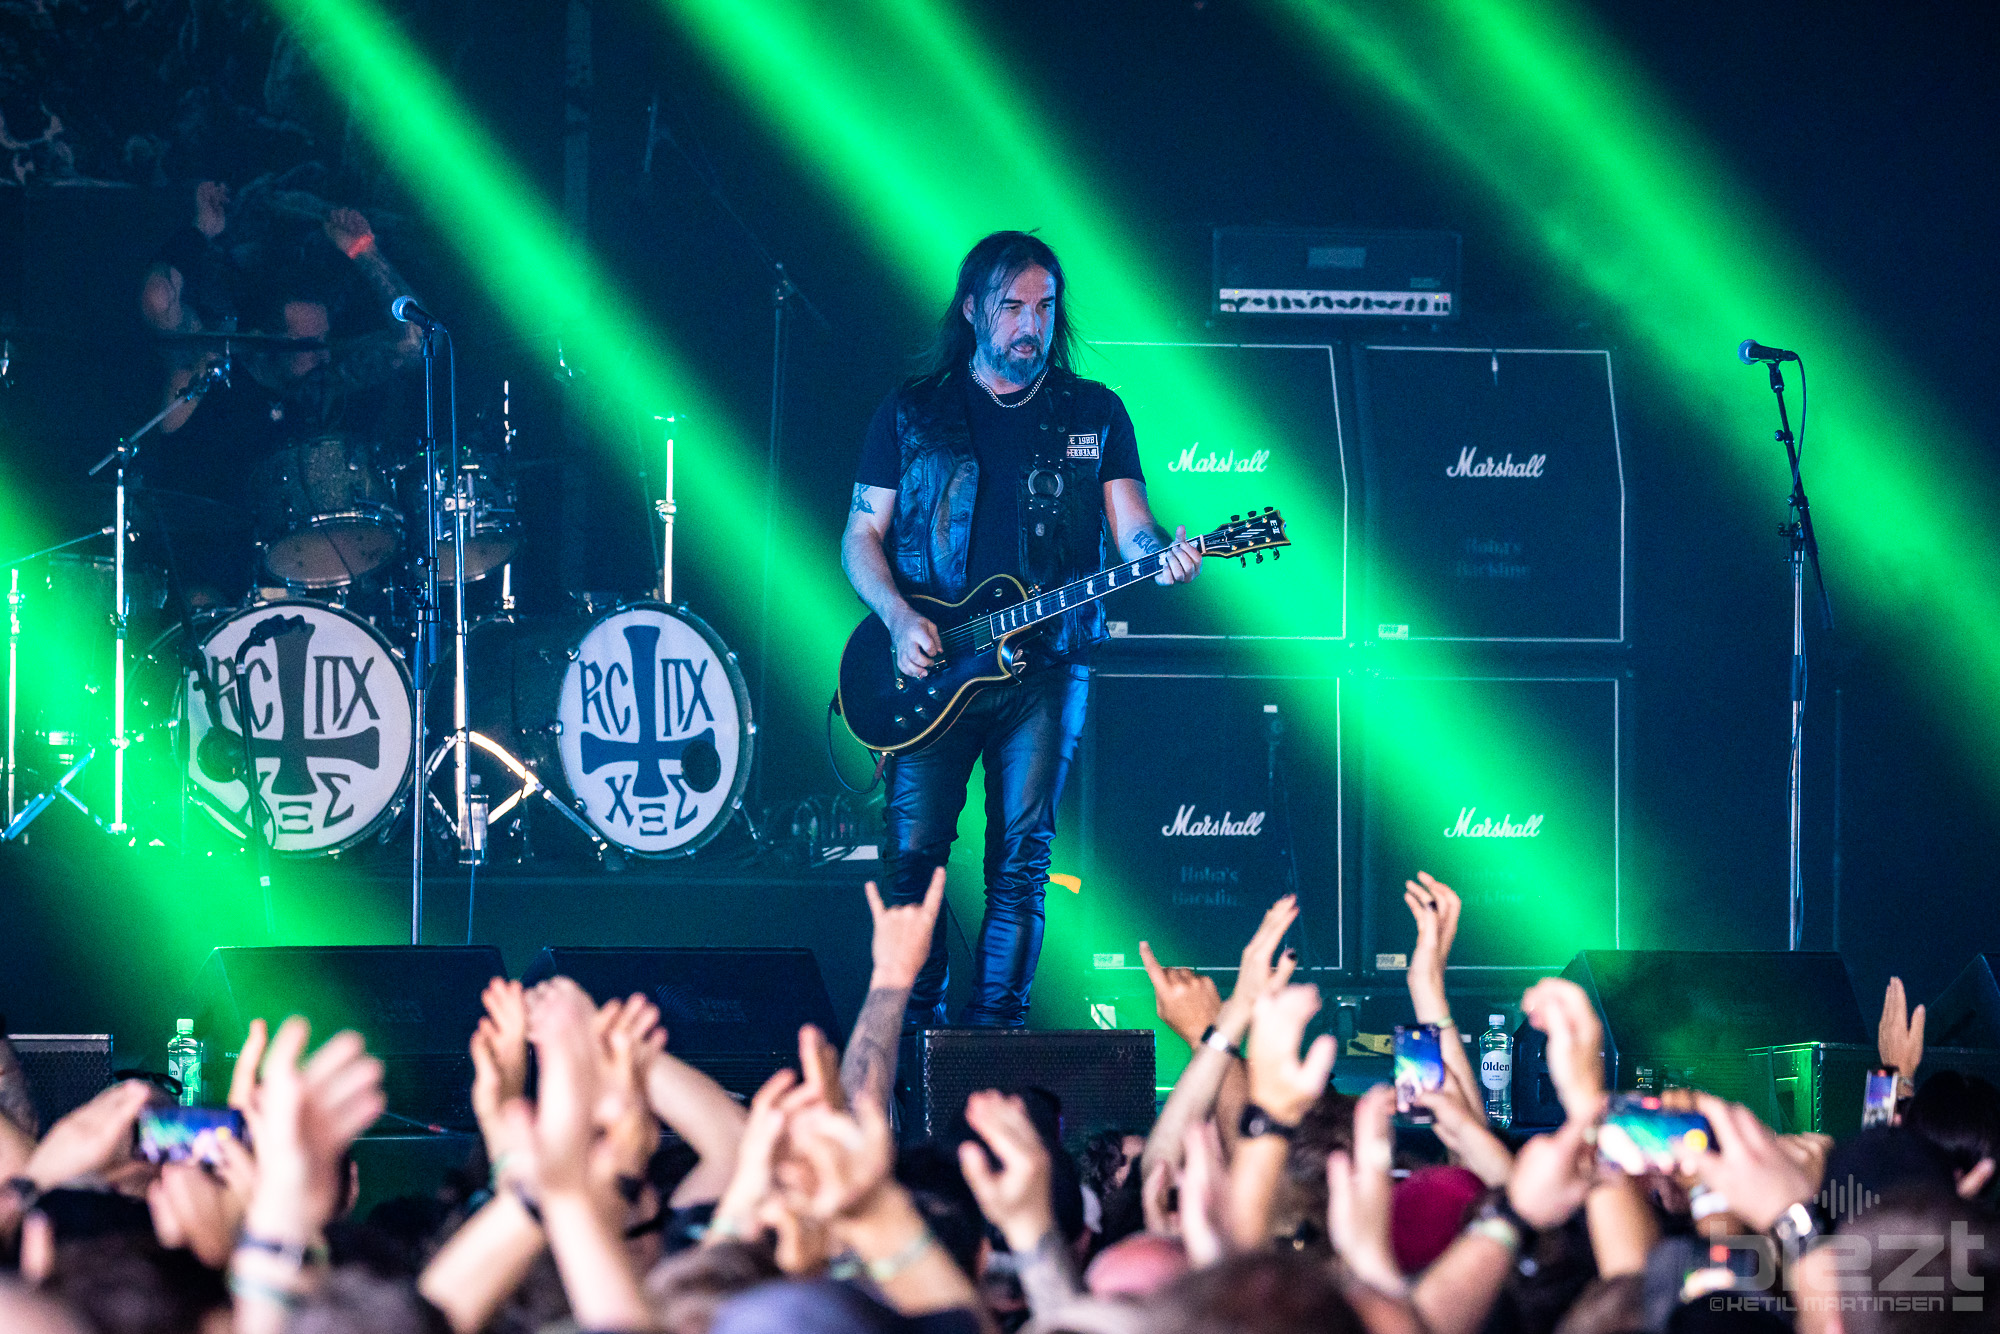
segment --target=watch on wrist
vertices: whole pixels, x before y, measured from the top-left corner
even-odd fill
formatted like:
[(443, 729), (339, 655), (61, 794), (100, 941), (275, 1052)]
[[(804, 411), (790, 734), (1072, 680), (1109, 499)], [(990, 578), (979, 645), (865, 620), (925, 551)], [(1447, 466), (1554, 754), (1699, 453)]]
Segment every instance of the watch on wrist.
[(1505, 1187), (1491, 1191), (1475, 1213), (1474, 1221), (1485, 1232), (1498, 1224), (1512, 1229), (1516, 1237), (1516, 1252), (1524, 1252), (1532, 1248), (1538, 1236), (1538, 1229), (1523, 1219), (1508, 1199)]
[(1273, 1136), (1289, 1141), (1295, 1138), (1297, 1127), (1280, 1121), (1265, 1109), (1253, 1103), (1248, 1103), (1244, 1107), (1239, 1120), (1239, 1135), (1245, 1139), (1267, 1136)]
[(1224, 1054), (1233, 1056), (1237, 1054), (1236, 1044), (1223, 1034), (1217, 1025), (1211, 1024), (1206, 1028), (1197, 1045), (1215, 1050)]
[(1810, 1200), (1793, 1204), (1780, 1214), (1768, 1230), (1782, 1247), (1804, 1249), (1826, 1235), (1827, 1229)]

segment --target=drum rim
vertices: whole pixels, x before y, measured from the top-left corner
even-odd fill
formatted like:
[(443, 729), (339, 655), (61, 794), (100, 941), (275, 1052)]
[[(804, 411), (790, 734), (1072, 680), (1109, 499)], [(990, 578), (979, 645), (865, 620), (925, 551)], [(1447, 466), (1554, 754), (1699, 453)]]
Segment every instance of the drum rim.
[[(399, 819), (405, 807), (416, 757), (416, 705), (414, 683), (402, 656), (378, 628), (344, 608), (322, 601), (304, 598), (286, 598), (246, 603), (221, 618), (197, 640), (197, 648), (204, 651), (211, 640), (239, 617), (283, 608), (298, 607), (328, 612), (350, 622), (373, 638), (395, 668), (409, 707), (411, 722), (409, 752), (404, 769), (394, 787), (392, 797), (374, 819), (339, 843), (308, 849), (270, 849), (273, 856), (290, 860), (306, 860), (335, 855), (351, 850)], [(214, 816), (223, 816), (224, 827), (238, 834), (246, 849), (251, 845), (249, 832), (235, 830), (234, 816), (213, 801), (205, 788), (190, 775), (191, 796)], [(179, 672), (175, 706), (185, 714), (185, 697), (189, 685), (184, 667)], [(182, 765), (192, 764), (196, 741), (189, 718), (186, 743), (187, 756)]]
[[(687, 624), (707, 642), (721, 664), (737, 698), (743, 734), (740, 758), (722, 814), (687, 844), (659, 852), (631, 848), (606, 832), (585, 809), (582, 816), (605, 845), (616, 849), (623, 855), (661, 862), (692, 855), (716, 837), (733, 819), (734, 812), (739, 810), (756, 754), (757, 728), (747, 684), (736, 655), (707, 621), (682, 604), (669, 604), (648, 597), (621, 602), (591, 620), (571, 644), (572, 658), (561, 679), (566, 692), (570, 670), (574, 669), (576, 649), (604, 623), (621, 614), (637, 610), (655, 610)], [(557, 749), (558, 766), (569, 795), (574, 799), (577, 791), (559, 745)]]
[[(395, 562), (401, 551), (405, 534), (405, 518), (400, 511), (391, 506), (370, 502), (361, 507), (326, 512), (310, 516), (301, 524), (270, 540), (257, 542), (258, 562), (265, 572), (275, 577), (289, 589), (326, 590), (352, 587), (361, 580)], [(389, 531), (392, 541), (391, 550), (378, 561), (363, 568), (344, 570), (344, 577), (333, 579), (288, 578), (271, 567), (272, 556), (279, 546), (297, 537), (315, 535), (332, 540), (324, 530), (336, 524), (356, 520), (364, 526)], [(378, 517), (389, 521), (378, 522)]]

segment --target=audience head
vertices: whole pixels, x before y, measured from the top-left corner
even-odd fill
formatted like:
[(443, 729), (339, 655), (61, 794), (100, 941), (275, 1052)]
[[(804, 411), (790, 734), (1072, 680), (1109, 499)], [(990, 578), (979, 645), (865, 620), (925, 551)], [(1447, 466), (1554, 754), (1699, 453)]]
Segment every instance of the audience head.
[(1160, 1328), (1173, 1334), (1365, 1334), (1365, 1328), (1330, 1267), (1322, 1260), (1288, 1249), (1239, 1253), (1186, 1274), (1159, 1295)]
[(1994, 1163), (2000, 1160), (2000, 1089), (1983, 1078), (1948, 1070), (1933, 1074), (1921, 1084), (1903, 1112), (1902, 1126), (1940, 1150), (1948, 1161), (1963, 1193), (1978, 1195), (1994, 1177)]
[(1180, 1239), (1142, 1232), (1109, 1244), (1093, 1258), (1084, 1274), (1085, 1286), (1093, 1296), (1105, 1298), (1121, 1297), (1138, 1299), (1151, 1297), (1188, 1272), (1192, 1264)]

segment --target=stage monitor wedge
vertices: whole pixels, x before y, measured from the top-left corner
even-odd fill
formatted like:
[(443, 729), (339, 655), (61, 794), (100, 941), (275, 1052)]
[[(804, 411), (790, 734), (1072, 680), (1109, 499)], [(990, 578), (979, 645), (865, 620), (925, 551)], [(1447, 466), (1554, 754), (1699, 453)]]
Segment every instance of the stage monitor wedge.
[(1935, 1045), (2000, 1050), (2000, 971), (2000, 953), (1978, 953), (1928, 1007), (1926, 1041)]
[(749, 1096), (778, 1068), (796, 1064), (799, 1026), (811, 1022), (838, 1045), (844, 1040), (815, 955), (804, 948), (649, 948), (549, 946), (540, 952), (521, 980), (529, 985), (560, 974), (573, 979), (601, 1003), (639, 993), (658, 1005), (672, 1052), (710, 1075), (730, 1091)]
[(903, 1039), (899, 1078), (903, 1135), (912, 1141), (949, 1135), (972, 1093), (992, 1089), (1016, 1092), (1033, 1087), (1052, 1093), (1061, 1104), (1063, 1144), (1076, 1152), (1091, 1135), (1111, 1129), (1143, 1134), (1156, 1115), (1154, 1030), (1045, 1030), (956, 1028), (924, 1030)]
[(500, 951), (493, 946), (286, 946), (282, 947), (221, 947), (212, 951), (197, 980), (192, 1011), (196, 1037), (205, 1044), (203, 1078), (210, 1091), (225, 1089), (251, 1019), (262, 1018), (274, 1027), (295, 1013), (311, 1021), (314, 1046), (344, 1029), (357, 1030), (384, 1065), (389, 1112), (420, 1123), (471, 1128), (469, 1041), (484, 1011), (480, 996), (489, 980), (507, 975)]
[(1365, 479), (1366, 553), (1357, 627), (1362, 640), (1613, 647), (1626, 642), (1626, 490), (1609, 351), (1369, 345), (1355, 352), (1355, 400)]

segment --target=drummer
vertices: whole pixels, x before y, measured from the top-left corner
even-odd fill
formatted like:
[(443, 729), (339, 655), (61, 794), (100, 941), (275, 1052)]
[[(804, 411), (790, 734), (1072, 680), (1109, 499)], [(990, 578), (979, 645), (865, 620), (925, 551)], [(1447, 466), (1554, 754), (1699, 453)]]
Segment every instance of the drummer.
[[(261, 330), (294, 341), (284, 345), (253, 339), (233, 347), (229, 382), (170, 412), (142, 467), (149, 487), (195, 494), (236, 508), (246, 520), (255, 503), (249, 485), (260, 461), (286, 442), (334, 430), (380, 441), (408, 433), (408, 423), (396, 419), (407, 399), (407, 371), (421, 353), (421, 334), (414, 324), (387, 326), (386, 308), (409, 288), (383, 255), (367, 217), (350, 208), (329, 209), (320, 228), (331, 249), (315, 237), (295, 262), (263, 276), (247, 301)], [(256, 571), (246, 529), (242, 535), (177, 541), (173, 554), (190, 602), (197, 606), (234, 604), (252, 587)], [(185, 274), (161, 274), (155, 267), (142, 296), (142, 308), (153, 327), (184, 334), (202, 327), (203, 311), (189, 308)], [(342, 265), (361, 279), (379, 316), (374, 330), (333, 344), (333, 295), (343, 284)], [(198, 361), (171, 368), (165, 393), (171, 399), (221, 356), (210, 349)]]

